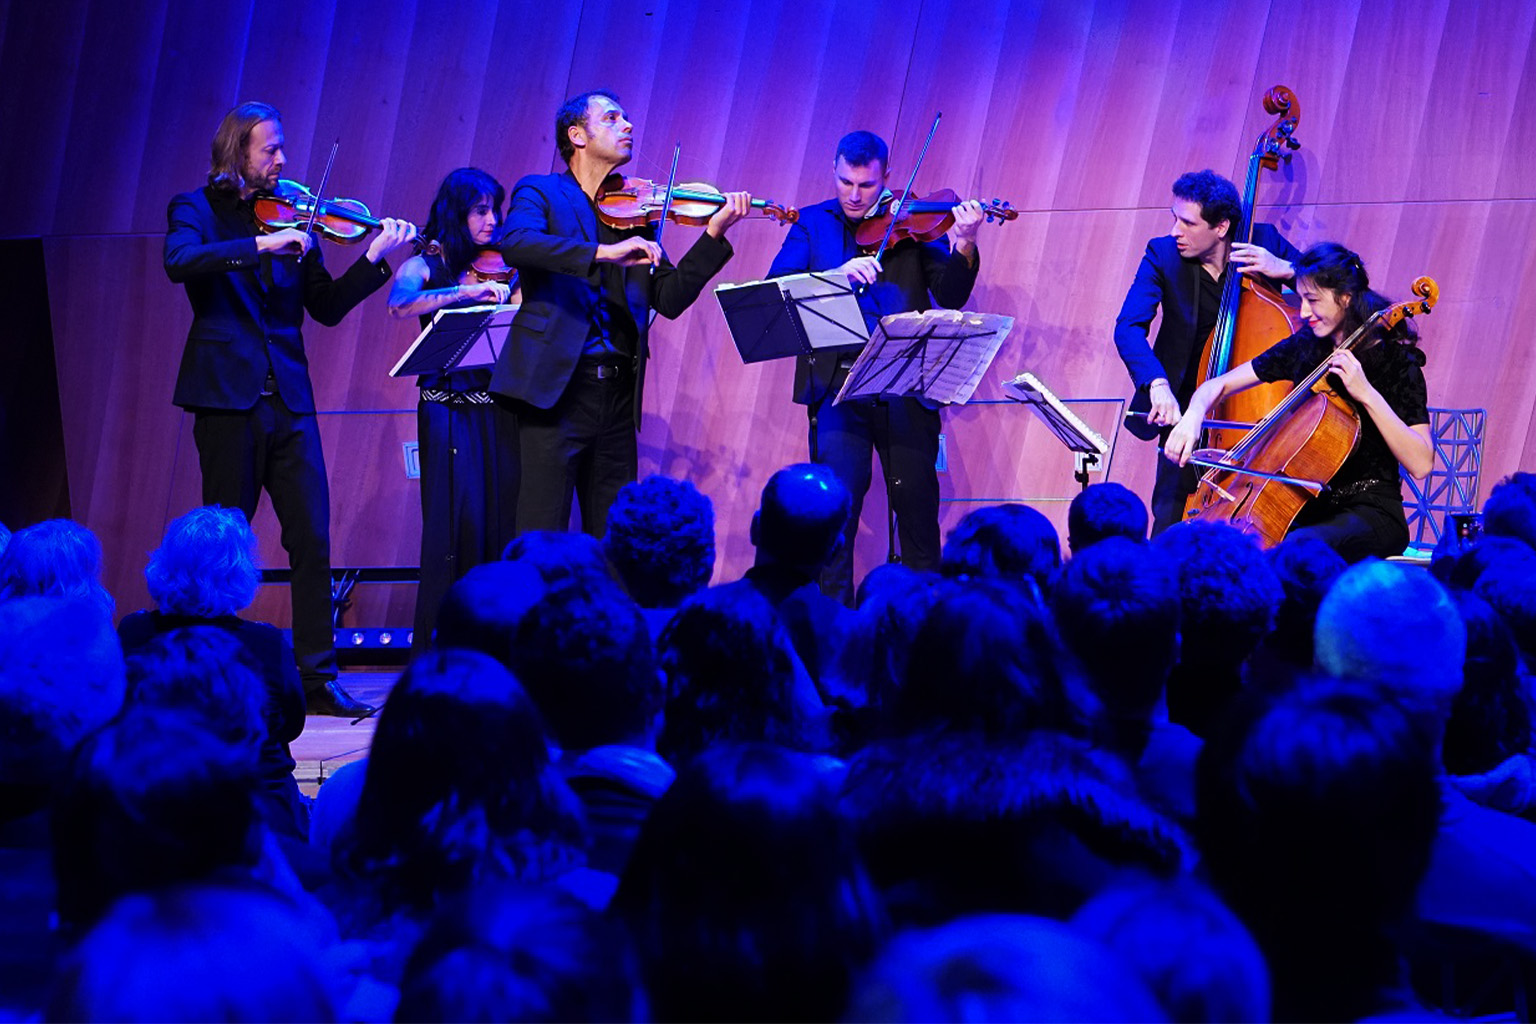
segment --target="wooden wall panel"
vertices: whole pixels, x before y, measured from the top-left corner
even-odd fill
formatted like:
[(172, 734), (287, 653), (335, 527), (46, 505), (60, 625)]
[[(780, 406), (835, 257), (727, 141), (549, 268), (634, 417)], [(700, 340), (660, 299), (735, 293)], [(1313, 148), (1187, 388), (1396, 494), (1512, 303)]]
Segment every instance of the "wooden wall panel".
[[(1292, 163), (1260, 178), (1260, 211), (1300, 246), (1332, 237), (1360, 250), (1382, 290), (1399, 297), (1417, 272), (1440, 279), (1443, 304), (1424, 327), (1432, 403), (1490, 409), (1484, 484), (1536, 459), (1536, 369), (1521, 332), (1536, 316), (1536, 45), (1536, 9), (1521, 0), (1431, 1), (1408, 16), (1391, 0), (1187, 0), (1151, 6), (1124, 0), (895, 0), (872, 12), (830, 0), (758, 0), (727, 7), (688, 0), (644, 4), (474, 0), (449, 12), (420, 0), (68, 1), (0, 10), (0, 133), (18, 158), (0, 164), (0, 235), (45, 235), (60, 368), (76, 388), (65, 426), (72, 487), (81, 516), (102, 533), (123, 610), (142, 603), (141, 559), (169, 519), (198, 501), (189, 419), (168, 403), (188, 317), (184, 297), (159, 268), (166, 199), (203, 181), (212, 129), (233, 102), (262, 98), (284, 111), (291, 177), (315, 182), (334, 138), (342, 140), (331, 191), (361, 197), (381, 213), (420, 219), (444, 172), (471, 162), (511, 185), (522, 175), (554, 168), (553, 110), (572, 91), (616, 88), (638, 125), (634, 174), (664, 177), (674, 140), (683, 142), (682, 174), (804, 206), (829, 197), (832, 147), (856, 126), (886, 134), (901, 184), (937, 108), (946, 116), (918, 184), (1007, 199), (1025, 213), (1016, 223), (982, 228), (983, 273), (970, 305), (1018, 320), (978, 400), (998, 399), (997, 380), (1028, 368), (1067, 398), (1126, 398), (1128, 383), (1111, 341), (1113, 319), (1148, 238), (1167, 230), (1168, 185), (1182, 171), (1207, 165), (1240, 180), (1255, 136), (1272, 120), (1258, 106), (1265, 88), (1286, 83), (1301, 99), (1300, 149)], [(741, 365), (710, 295), (675, 322), (658, 322), (640, 442), (642, 469), (690, 477), (718, 506), (721, 580), (736, 576), (752, 560), (745, 527), (769, 473), (806, 455), (804, 411), (790, 403), (791, 364)], [(390, 319), (376, 294), (338, 327), (306, 329), (332, 475), (336, 563), (413, 564), (420, 527), (416, 484), (403, 476), (400, 444), (414, 437), (414, 385), (385, 376), (416, 328)], [(982, 404), (947, 414), (946, 528), (982, 497), (1027, 498), (1062, 524), (1071, 462), (1021, 408)], [(783, 237), (770, 223), (745, 223), (732, 232), (736, 255), (720, 280), (760, 278)], [(1157, 454), (1150, 446), (1120, 436), (1108, 477), (1149, 493)], [(859, 541), (861, 570), (884, 557), (883, 498), (877, 476)], [(405, 621), (410, 587), (360, 590), (358, 615)], [(256, 518), (268, 564), (285, 562), (266, 504)], [(268, 587), (257, 612), (286, 622), (286, 591)], [(362, 250), (325, 244), (325, 260), (338, 273)], [(1114, 405), (1084, 405), (1085, 419), (1111, 431)], [(680, 253), (698, 230), (668, 228), (667, 248)]]

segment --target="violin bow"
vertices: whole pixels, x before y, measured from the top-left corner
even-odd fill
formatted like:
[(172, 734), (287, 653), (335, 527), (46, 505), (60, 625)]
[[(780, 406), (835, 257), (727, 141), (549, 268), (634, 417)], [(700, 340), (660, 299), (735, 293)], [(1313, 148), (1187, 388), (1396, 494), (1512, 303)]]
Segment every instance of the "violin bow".
[[(660, 249), (662, 234), (673, 203), (681, 146), (680, 140), (675, 145), (665, 198), (660, 220), (658, 221), (654, 241)], [(652, 264), (650, 273), (655, 274), (656, 265)]]
[(324, 171), (318, 189), (315, 194), (315, 201), (308, 221), (304, 230), (306, 234), (310, 234), (317, 219), (327, 184), (339, 147), (339, 138), (334, 142)]
[(910, 199), (916, 176), (929, 148), (943, 113), (938, 111), (919, 155), (915, 163), (901, 199), (895, 202), (890, 211), (891, 219), (879, 247), (874, 256), (877, 261), (881, 258), (888, 245), (903, 206)]

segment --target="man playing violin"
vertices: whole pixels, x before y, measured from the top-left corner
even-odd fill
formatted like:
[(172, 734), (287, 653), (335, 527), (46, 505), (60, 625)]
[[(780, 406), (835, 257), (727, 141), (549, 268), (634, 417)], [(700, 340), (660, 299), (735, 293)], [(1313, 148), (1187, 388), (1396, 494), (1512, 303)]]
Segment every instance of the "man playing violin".
[(555, 138), (568, 168), (564, 173), (526, 176), (514, 186), (500, 248), (507, 262), (518, 269), (524, 299), (492, 376), (490, 391), (507, 399), (517, 416), (522, 475), (517, 512), (518, 531), (567, 529), (573, 495), (578, 499), (583, 531), (596, 536), (604, 534), (608, 510), (619, 490), (637, 477), (637, 441), (651, 310), (672, 319), (686, 310), (733, 253), (725, 231), (749, 211), (750, 196), (744, 192), (729, 193), (696, 242), (675, 266), (661, 250), (650, 227), (619, 229), (600, 221), (596, 201), (600, 187), (631, 158), (634, 127), (614, 94), (596, 90), (573, 97), (556, 112)]
[[(422, 517), (420, 572), (414, 621), (414, 644), (419, 650), (430, 642), (440, 605), (452, 583), (474, 566), (497, 559), (514, 536), (519, 474), (516, 422), (510, 411), (491, 400), (489, 370), (482, 367), (420, 376), (417, 413)], [(506, 191), (493, 176), (468, 166), (451, 171), (443, 180), (432, 203), (424, 232), (436, 245), (406, 260), (397, 271), (389, 298), (390, 313), (397, 318), (417, 316), (425, 329), (439, 310), (464, 306), (507, 303), (515, 283), (480, 279), (472, 268), (481, 254), (496, 242)]]
[[(871, 482), (873, 453), (878, 449), (888, 485), (888, 501), (896, 516), (902, 562), (919, 570), (937, 569), (940, 555), (939, 490), (936, 469), (941, 421), (938, 409), (916, 398), (859, 399), (832, 405), (859, 350), (853, 346), (798, 358), (793, 401), (808, 406), (811, 461), (828, 465), (849, 490), (852, 504), (841, 548), (822, 575), (822, 591), (847, 604), (853, 604), (853, 551), (862, 504)], [(881, 260), (862, 252), (854, 237), (861, 220), (882, 213), (888, 201), (888, 146), (877, 134), (858, 130), (840, 139), (834, 158), (834, 198), (800, 210), (767, 274), (769, 278), (816, 271), (840, 271), (862, 287), (859, 301), (871, 332), (882, 316), (939, 307), (958, 309), (968, 300), (980, 266), (976, 233), (985, 216), (979, 203), (972, 201), (954, 207), (953, 250), (944, 237), (924, 243), (909, 238), (887, 248)]]
[(170, 280), (184, 285), (194, 314), (175, 387), (173, 402), (193, 413), (204, 503), (235, 507), (251, 519), (264, 488), (272, 501), (292, 570), (293, 643), (311, 714), (356, 715), (370, 711), (336, 684), (331, 587), (328, 483), (301, 330), (304, 313), (331, 327), (391, 276), (384, 255), (415, 237), (414, 225), (387, 218), (360, 258), (339, 278), (332, 278), (309, 234), (293, 228), (263, 233), (252, 208), (256, 193), (276, 188), (286, 162), (281, 118), (275, 107), (245, 102), (225, 115), (214, 137), (207, 187), (175, 196), (169, 204), (163, 263)]
[[(1115, 324), (1114, 343), (1138, 391), (1129, 406), (1133, 413), (1145, 413), (1148, 430), (1166, 435), (1188, 403), (1199, 376), (1199, 354), (1218, 317), (1224, 277), (1229, 265), (1242, 274), (1263, 277), (1276, 290), (1295, 275), (1291, 264), (1301, 253), (1268, 224), (1255, 224), (1252, 244), (1232, 242), (1242, 225), (1242, 205), (1236, 186), (1211, 170), (1183, 174), (1173, 185), (1171, 233), (1150, 240)], [(1198, 474), (1159, 458), (1151, 504), (1153, 536), (1182, 518), (1186, 501), (1196, 488)], [(1149, 328), (1160, 307), (1163, 317), (1155, 345), (1149, 343)]]

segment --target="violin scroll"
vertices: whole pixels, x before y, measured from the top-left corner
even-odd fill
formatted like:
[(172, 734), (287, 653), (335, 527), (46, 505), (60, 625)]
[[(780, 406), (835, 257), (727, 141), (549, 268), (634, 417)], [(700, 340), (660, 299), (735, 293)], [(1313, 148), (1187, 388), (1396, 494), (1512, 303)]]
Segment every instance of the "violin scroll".
[(1276, 85), (1267, 91), (1263, 99), (1263, 106), (1266, 112), (1277, 115), (1277, 120), (1261, 135), (1257, 148), (1261, 164), (1267, 169), (1276, 170), (1281, 159), (1289, 161), (1292, 154), (1286, 150), (1300, 149), (1300, 143), (1293, 137), (1300, 120), (1299, 102), (1293, 91), (1283, 85)]
[(1421, 298), (1394, 304), (1377, 314), (1377, 322), (1382, 330), (1389, 330), (1406, 318), (1430, 313), (1438, 300), (1439, 294), (1438, 284), (1432, 277), (1420, 276), (1412, 284), (1411, 291)]

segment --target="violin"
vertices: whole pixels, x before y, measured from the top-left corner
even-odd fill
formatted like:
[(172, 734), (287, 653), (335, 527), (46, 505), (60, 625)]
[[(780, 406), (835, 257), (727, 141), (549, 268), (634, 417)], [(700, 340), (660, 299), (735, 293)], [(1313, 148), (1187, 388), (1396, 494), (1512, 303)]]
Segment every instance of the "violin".
[[(506, 262), (499, 248), (488, 246), (480, 249), (460, 276), (461, 283), (484, 282), (496, 282), (512, 284), (518, 276), (517, 269)], [(444, 253), (441, 243), (435, 240), (425, 240), (418, 238), (414, 244), (417, 255), (440, 256)]]
[[(893, 192), (884, 212), (861, 221), (855, 231), (856, 242), (862, 249), (873, 250), (880, 246), (890, 229), (889, 245), (908, 237), (922, 243), (931, 241), (945, 234), (954, 224), (953, 209), (963, 202), (953, 190), (943, 189), (918, 198), (908, 200), (906, 191)], [(986, 222), (1004, 222), (1016, 219), (1019, 213), (1009, 203), (995, 199), (982, 205)], [(892, 210), (897, 221), (892, 230)]]
[[(1279, 544), (1306, 503), (1324, 492), (1357, 444), (1361, 428), (1361, 413), (1345, 392), (1330, 381), (1327, 358), (1228, 451), (1197, 450), (1188, 463), (1208, 468), (1188, 506), (1185, 518), (1223, 522), (1249, 532), (1264, 549)], [(1407, 317), (1431, 312), (1439, 297), (1438, 283), (1427, 276), (1416, 279), (1411, 290), (1420, 298), (1396, 304), (1376, 312), (1337, 348), (1359, 353)]]
[(280, 179), (274, 191), (258, 193), (254, 200), (254, 210), (259, 226), (268, 233), (286, 229), (311, 230), (310, 221), (313, 217), (312, 230), (332, 241), (347, 244), (359, 243), (370, 231), (382, 227), (381, 223), (361, 201), (347, 198), (320, 199), (301, 183), (287, 179)]
[[(597, 213), (600, 220), (614, 228), (634, 228), (659, 223), (664, 214), (673, 223), (702, 227), (726, 202), (720, 190), (706, 183), (682, 183), (673, 188), (671, 207), (667, 208), (667, 185), (646, 179), (614, 175), (602, 184), (597, 195)], [(766, 199), (752, 198), (750, 207), (786, 225), (799, 219), (798, 210)]]

